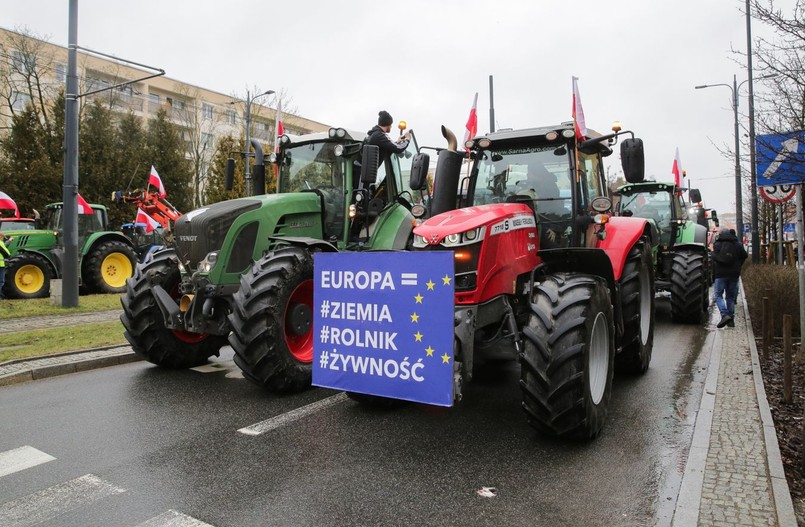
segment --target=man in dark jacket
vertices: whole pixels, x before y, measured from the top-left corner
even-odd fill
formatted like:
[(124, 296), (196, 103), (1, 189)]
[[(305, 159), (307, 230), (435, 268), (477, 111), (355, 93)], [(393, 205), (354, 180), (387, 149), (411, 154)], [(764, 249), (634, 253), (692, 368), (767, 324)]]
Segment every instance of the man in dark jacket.
[(367, 142), (372, 145), (377, 145), (380, 150), (380, 158), (381, 164), (394, 153), (398, 154), (403, 152), (407, 149), (410, 139), (410, 132), (408, 129), (395, 143), (389, 136), (393, 119), (388, 112), (383, 110), (379, 112), (377, 125), (367, 132), (369, 136)]
[(721, 314), (721, 319), (717, 325), (718, 329), (725, 326), (734, 327), (734, 306), (737, 295), (739, 279), (742, 266), (748, 255), (742, 244), (738, 240), (735, 234), (731, 233), (728, 228), (722, 227), (713, 248), (712, 259), (714, 263), (714, 294), (716, 304)]

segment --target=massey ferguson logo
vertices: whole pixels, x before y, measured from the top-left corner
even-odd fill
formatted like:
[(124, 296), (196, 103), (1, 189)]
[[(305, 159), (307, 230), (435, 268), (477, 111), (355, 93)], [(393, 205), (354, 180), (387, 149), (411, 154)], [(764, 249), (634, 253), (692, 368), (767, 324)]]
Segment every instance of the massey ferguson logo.
[(435, 244), (437, 243), (439, 238), (437, 234), (434, 234), (430, 236), (429, 243), (431, 244)]
[(193, 242), (197, 241), (198, 237), (197, 235), (187, 236), (189, 235), (182, 235), (178, 236), (179, 240), (183, 242)]

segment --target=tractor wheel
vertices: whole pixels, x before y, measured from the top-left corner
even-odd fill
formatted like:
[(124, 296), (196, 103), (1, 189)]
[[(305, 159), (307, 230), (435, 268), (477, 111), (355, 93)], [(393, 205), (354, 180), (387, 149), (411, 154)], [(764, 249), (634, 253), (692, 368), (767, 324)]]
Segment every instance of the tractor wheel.
[(6, 261), (5, 296), (9, 298), (27, 299), (32, 298), (43, 298), (49, 296), (50, 286), (50, 281), (53, 275), (53, 271), (50, 262), (43, 256), (33, 253), (20, 253)]
[(126, 287), (126, 279), (132, 276), (137, 262), (137, 256), (132, 247), (121, 241), (107, 241), (92, 249), (90, 253), (85, 256), (85, 262), (83, 266), (83, 275), (84, 283), (93, 291), (99, 293), (118, 294), (124, 292)]
[(254, 264), (250, 271), (241, 276), (239, 289), (233, 296), (233, 312), (228, 316), (232, 330), (228, 340), (235, 353), (235, 363), (241, 368), (245, 377), (268, 390), (277, 393), (299, 392), (310, 387), (312, 379), (313, 341), (313, 257), (307, 249), (298, 247), (288, 247), (273, 251)]
[(647, 240), (642, 239), (629, 251), (620, 282), (621, 302), (623, 321), (623, 336), (621, 353), (616, 357), (616, 368), (635, 373), (643, 373), (648, 369), (652, 354), (654, 327), (654, 280), (652, 259)]
[(159, 285), (177, 300), (180, 295), (178, 287), (180, 280), (177, 257), (171, 248), (153, 254), (142, 264), (136, 267), (134, 276), (126, 282), (125, 293), (121, 298), (123, 312), (120, 318), (125, 328), (124, 335), (136, 353), (149, 362), (167, 368), (188, 368), (205, 364), (210, 356), (219, 354), (220, 348), (226, 344), (226, 337), (214, 335), (186, 332), (165, 327), (163, 316), (151, 291), (152, 285)]
[(608, 403), (610, 399), (614, 365), (614, 322), (609, 290), (605, 282), (596, 276), (557, 272), (536, 285), (532, 294), (528, 325), (524, 329), (524, 349), (521, 355), (521, 386), (523, 393), (523, 405), (530, 425), (543, 434), (581, 439), (590, 439), (598, 435), (606, 420)]
[(698, 324), (705, 318), (708, 308), (708, 290), (704, 255), (698, 252), (681, 250), (674, 252), (672, 261), (670, 295), (672, 318), (675, 322)]

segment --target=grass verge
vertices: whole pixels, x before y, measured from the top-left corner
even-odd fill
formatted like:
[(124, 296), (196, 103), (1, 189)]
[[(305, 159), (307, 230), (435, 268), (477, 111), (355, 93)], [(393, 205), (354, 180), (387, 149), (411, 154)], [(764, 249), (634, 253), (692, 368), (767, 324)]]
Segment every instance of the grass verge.
[(120, 295), (116, 294), (83, 295), (79, 299), (79, 306), (72, 308), (65, 308), (58, 305), (53, 305), (50, 298), (6, 300), (0, 300), (0, 320), (7, 319), (40, 316), (49, 316), (64, 315), (117, 309), (121, 309)]
[(58, 353), (127, 343), (123, 333), (124, 329), (121, 322), (117, 321), (108, 322), (19, 332), (4, 334), (0, 348), (0, 362), (17, 359), (45, 356)]

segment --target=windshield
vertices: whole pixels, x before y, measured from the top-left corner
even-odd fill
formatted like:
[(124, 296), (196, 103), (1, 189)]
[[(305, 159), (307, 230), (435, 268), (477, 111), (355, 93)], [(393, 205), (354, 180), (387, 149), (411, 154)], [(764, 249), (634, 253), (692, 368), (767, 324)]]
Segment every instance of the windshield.
[(477, 181), (472, 205), (504, 202), (513, 196), (527, 196), (534, 200), (540, 213), (570, 215), (572, 195), (569, 158), (566, 149), (557, 149), (555, 145), (491, 150), (483, 150), (479, 152), (480, 160), (476, 165), (478, 171)]
[[(102, 215), (103, 213), (101, 209), (93, 209), (93, 214), (78, 214), (78, 231), (80, 235), (86, 233), (100, 231), (104, 231)], [(63, 229), (62, 220), (62, 213), (63, 209), (60, 205), (55, 207), (51, 207), (46, 210), (44, 224), (47, 230), (51, 230), (58, 231)]]
[(0, 222), (0, 231), (32, 230), (33, 230), (37, 227), (33, 221), (4, 220)]
[(313, 143), (289, 148), (283, 153), (278, 192), (286, 193), (325, 187), (330, 188), (334, 187), (343, 188), (343, 158), (335, 156), (334, 151), (336, 143)]
[(639, 217), (653, 220), (659, 229), (662, 243), (669, 243), (671, 232), (672, 208), (670, 197), (670, 193), (666, 191), (647, 191), (633, 194), (624, 195), (621, 199), (620, 208), (621, 215)]

